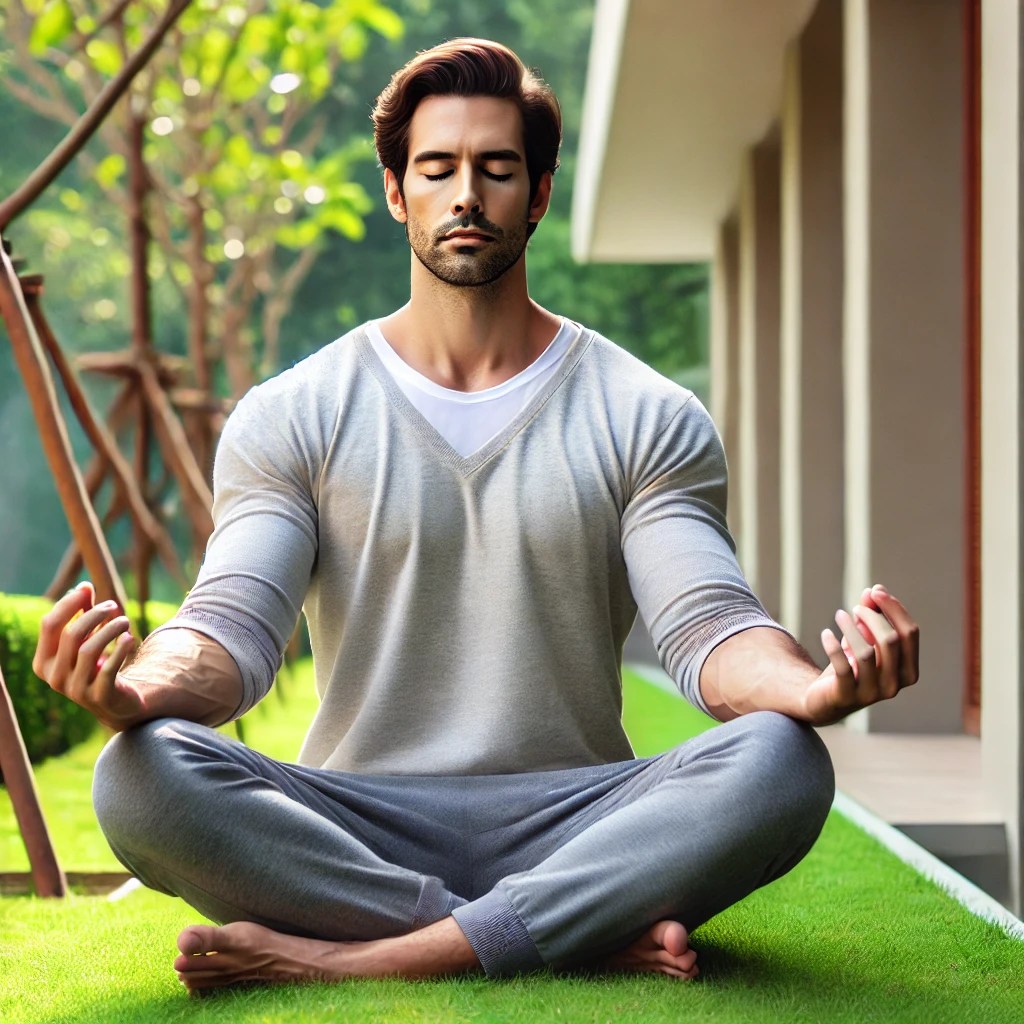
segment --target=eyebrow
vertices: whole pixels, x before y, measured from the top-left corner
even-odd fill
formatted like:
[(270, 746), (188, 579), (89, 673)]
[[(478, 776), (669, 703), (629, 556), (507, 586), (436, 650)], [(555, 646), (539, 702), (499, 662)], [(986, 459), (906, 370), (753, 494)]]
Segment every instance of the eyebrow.
[[(522, 162), (520, 154), (514, 150), (506, 149), (502, 150), (490, 150), (479, 154), (479, 159), (484, 161), (495, 160), (502, 160)], [(413, 160), (414, 164), (436, 160), (454, 159), (455, 154), (447, 151), (429, 150), (417, 154)]]

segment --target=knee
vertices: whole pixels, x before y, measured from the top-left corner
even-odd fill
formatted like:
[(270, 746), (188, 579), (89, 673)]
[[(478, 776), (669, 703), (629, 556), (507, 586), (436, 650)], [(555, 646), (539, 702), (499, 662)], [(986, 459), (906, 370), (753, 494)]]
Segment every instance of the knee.
[(771, 805), (793, 820), (806, 825), (817, 835), (825, 821), (833, 801), (835, 790), (835, 777), (831, 758), (823, 741), (810, 724), (773, 711), (761, 711), (748, 714), (735, 721), (742, 723), (747, 756), (753, 763), (750, 767), (766, 788)]
[(195, 723), (179, 719), (162, 718), (143, 723), (115, 735), (102, 750), (95, 765), (92, 792), (94, 808), (102, 829), (111, 843), (126, 841), (142, 828), (148, 833), (168, 818), (166, 812), (171, 802), (181, 799), (187, 774), (188, 747), (207, 741), (203, 733), (212, 731)]

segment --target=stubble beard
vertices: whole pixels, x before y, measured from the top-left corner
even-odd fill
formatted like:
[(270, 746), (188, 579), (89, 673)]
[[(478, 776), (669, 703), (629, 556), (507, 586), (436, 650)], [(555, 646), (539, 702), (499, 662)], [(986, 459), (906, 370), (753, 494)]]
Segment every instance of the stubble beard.
[[(529, 218), (505, 232), (490, 223), (474, 223), (467, 217), (462, 219), (454, 226), (450, 225), (438, 232), (430, 232), (411, 219), (406, 222), (406, 236), (413, 253), (426, 269), (439, 280), (454, 287), (479, 287), (493, 284), (519, 261), (527, 247)], [(463, 230), (476, 229), (492, 236), (495, 240), (482, 247), (466, 246), (461, 253), (457, 246), (449, 244), (449, 248), (442, 248), (441, 237), (456, 227)]]

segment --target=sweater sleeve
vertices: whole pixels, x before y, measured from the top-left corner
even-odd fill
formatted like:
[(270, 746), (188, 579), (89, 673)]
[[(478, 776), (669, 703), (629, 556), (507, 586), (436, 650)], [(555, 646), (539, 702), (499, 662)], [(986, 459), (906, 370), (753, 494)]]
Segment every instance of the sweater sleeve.
[(735, 557), (735, 545), (726, 524), (727, 470), (724, 449), (710, 415), (696, 397), (690, 397), (664, 428), (658, 428), (633, 482), (622, 520), (622, 547), (632, 593), (654, 642), (661, 663), (688, 701), (710, 715), (699, 688), (700, 671), (713, 648), (731, 635), (756, 625), (785, 629), (771, 618), (747, 583)]
[(198, 577), (175, 617), (159, 628), (188, 627), (219, 642), (234, 658), (242, 678), (242, 700), (228, 721), (240, 717), (267, 694), (281, 665), (285, 647), (295, 627), (308, 588), (317, 551), (318, 519), (313, 493), (313, 475), (302, 439), (287, 437), (264, 408), (257, 388), (243, 399), (228, 418), (217, 448), (214, 467), (213, 530)]

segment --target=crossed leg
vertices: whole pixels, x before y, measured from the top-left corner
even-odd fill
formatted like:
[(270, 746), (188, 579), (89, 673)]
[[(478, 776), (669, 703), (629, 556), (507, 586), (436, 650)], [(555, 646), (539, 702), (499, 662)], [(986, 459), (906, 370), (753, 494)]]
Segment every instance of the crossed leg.
[[(200, 925), (187, 927), (178, 937), (179, 956), (173, 964), (180, 980), (191, 991), (253, 982), (274, 983), (308, 981), (334, 981), (349, 977), (379, 977), (395, 975), (412, 979), (482, 971), (481, 962), (455, 920), (450, 916), (423, 929), (399, 937), (358, 942), (331, 942), (288, 935), (248, 922), (236, 922), (217, 927)], [(621, 951), (594, 963), (594, 968), (615, 972), (658, 972), (684, 979), (698, 976), (695, 951), (688, 947), (688, 934), (681, 922), (661, 921)]]
[[(116, 854), (149, 885), (180, 895), (222, 926), (190, 926), (181, 935), (175, 968), (189, 991), (238, 983), (336, 979), (354, 975), (423, 977), (482, 970), (493, 976), (539, 967), (583, 965), (611, 970), (652, 970), (678, 977), (696, 977), (696, 954), (688, 945), (690, 931), (710, 916), (793, 867), (816, 839), (832, 796), (832, 775), (825, 748), (809, 728), (772, 712), (741, 718), (656, 758), (597, 771), (603, 783), (587, 788), (569, 816), (560, 820), (556, 844), (535, 844), (526, 870), (504, 874), (492, 889), (472, 902), (452, 894), (438, 877), (387, 863), (372, 850), (378, 827), (409, 835), (419, 827), (372, 789), (372, 778), (339, 817), (333, 797), (307, 785), (319, 770), (282, 766), (233, 743), (225, 764), (223, 736), (175, 719), (149, 724), (113, 740), (97, 768), (97, 812)], [(268, 836), (288, 822), (288, 864), (256, 857), (248, 873), (238, 864), (239, 818), (247, 819), (244, 834)], [(242, 800), (219, 824), (189, 805), (209, 786), (231, 782)], [(149, 777), (184, 797), (159, 809), (136, 799)], [(336, 908), (309, 905), (318, 874), (346, 893)], [(173, 840), (206, 826), (205, 852)], [(154, 815), (174, 824), (170, 831), (151, 828)], [(180, 792), (183, 767), (192, 781), (191, 792)], [(229, 866), (219, 874), (208, 870), (220, 858)], [(323, 828), (334, 829), (324, 856)], [(306, 877), (305, 901), (294, 884)], [(236, 849), (218, 859), (226, 841)], [(333, 933), (323, 921), (339, 922)]]

